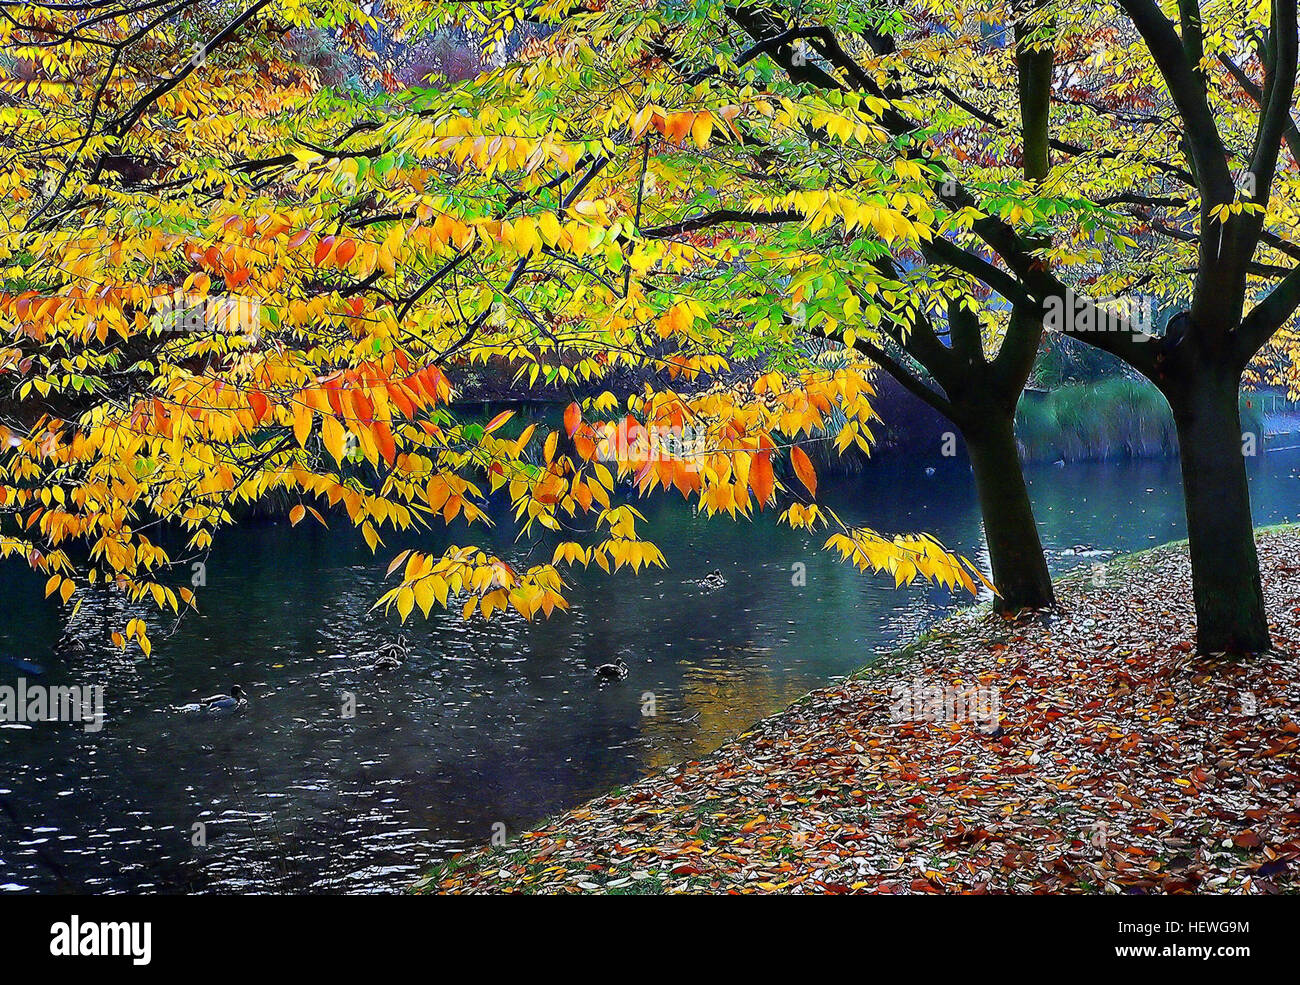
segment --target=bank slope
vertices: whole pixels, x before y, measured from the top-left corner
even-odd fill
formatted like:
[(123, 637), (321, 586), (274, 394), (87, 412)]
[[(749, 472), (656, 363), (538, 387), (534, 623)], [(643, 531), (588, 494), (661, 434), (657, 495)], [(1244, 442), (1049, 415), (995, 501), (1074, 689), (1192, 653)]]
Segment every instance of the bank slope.
[(763, 893), (1131, 892), (1276, 893), (1300, 888), (1300, 715), (1300, 537), (1293, 528), (1260, 532), (1260, 551), (1275, 652), (1237, 662), (1195, 654), (1186, 544), (1154, 549), (1069, 578), (1060, 586), (1065, 615), (1010, 623), (977, 609), (942, 623), (914, 646), (843, 684), (816, 691), (701, 760), (669, 768), (621, 791), (596, 799), (501, 848), (462, 855), (432, 872), (415, 889), (420, 892)]

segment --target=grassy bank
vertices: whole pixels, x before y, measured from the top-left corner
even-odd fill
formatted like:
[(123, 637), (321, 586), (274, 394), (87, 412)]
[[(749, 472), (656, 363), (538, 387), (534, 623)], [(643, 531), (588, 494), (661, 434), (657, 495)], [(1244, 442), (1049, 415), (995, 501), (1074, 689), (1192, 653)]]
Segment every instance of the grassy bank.
[[(1059, 384), (1050, 390), (1025, 392), (1018, 407), (1015, 427), (1024, 462), (1040, 463), (1171, 457), (1178, 455), (1176, 434), (1170, 410), (1161, 393), (1148, 381), (1114, 377), (1092, 382)], [(923, 457), (939, 455), (944, 433), (954, 430), (952, 424), (885, 376), (877, 381), (879, 394), (875, 404), (882, 421), (876, 426), (877, 454), (899, 453)], [(836, 453), (829, 439), (811, 449), (815, 466), (829, 474), (854, 473), (869, 467), (868, 459), (851, 448), (843, 457)], [(1264, 447), (1261, 399), (1258, 394), (1243, 394), (1239, 400), (1243, 433), (1254, 434), (1261, 453)], [(843, 420), (835, 416), (825, 431), (833, 437)]]
[[(1060, 581), (1061, 616), (1008, 622), (977, 606), (937, 625), (916, 642), (845, 681), (811, 693), (699, 761), (684, 763), (582, 806), (499, 848), (469, 852), (431, 872), (416, 889), (423, 892), (600, 893), (1043, 893), (1274, 893), (1300, 890), (1300, 722), (1300, 568), (1294, 564), (1300, 537), (1293, 527), (1260, 531), (1260, 554), (1276, 652), (1236, 662), (1195, 654), (1186, 545), (1171, 544), (1109, 563), (1102, 583), (1082, 572)], [(992, 713), (967, 714), (977, 694), (996, 697)]]
[[(1164, 398), (1154, 386), (1145, 380), (1113, 378), (1091, 383), (1067, 384), (1042, 394), (1029, 392), (1021, 398), (1016, 417), (1016, 431), (1025, 461), (1037, 462), (1098, 460), (1176, 456), (1177, 440), (1172, 415)], [(1243, 433), (1254, 433), (1262, 449), (1262, 416), (1258, 402), (1245, 393), (1239, 398)]]

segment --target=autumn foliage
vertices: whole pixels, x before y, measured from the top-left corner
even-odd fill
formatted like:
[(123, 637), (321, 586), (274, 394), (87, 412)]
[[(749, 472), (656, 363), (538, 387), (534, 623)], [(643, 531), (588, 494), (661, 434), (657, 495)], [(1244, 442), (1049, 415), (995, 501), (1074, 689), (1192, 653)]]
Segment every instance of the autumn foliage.
[[(530, 618), (564, 606), (565, 569), (592, 564), (609, 571), (664, 563), (658, 549), (638, 536), (637, 497), (671, 489), (709, 512), (745, 517), (772, 507), (791, 525), (826, 531), (828, 545), (861, 568), (976, 590), (979, 571), (924, 535), (890, 537), (850, 526), (816, 501), (817, 478), (802, 445), (829, 432), (837, 449), (871, 447), (871, 365), (853, 341), (901, 302), (901, 285), (868, 264), (892, 242), (933, 237), (941, 220), (927, 202), (924, 167), (888, 155), (879, 99), (791, 96), (754, 81), (743, 86), (686, 78), (653, 53), (665, 24), (634, 7), (565, 18), (559, 4), (532, 12), (559, 28), (486, 75), (446, 90), (401, 90), (367, 41), (380, 24), (354, 3), (266, 1), (181, 6), (173, 17), (126, 5), (87, 18), (77, 9), (16, 6), (0, 25), (0, 194), (0, 556), (25, 558), (65, 603), (99, 583), (178, 613), (196, 600), (176, 579), (250, 503), (284, 509), (292, 523), (344, 515), (378, 551), (385, 533), (462, 520), (488, 524), (487, 497), (503, 491), (527, 534), (559, 538), (551, 560), (522, 569), (472, 544), (396, 556), (389, 571), (401, 579), (380, 601), (401, 615), (455, 602), (467, 615), (513, 609)], [(471, 366), (574, 392), (562, 426), (505, 435), (506, 414), (483, 426), (457, 408), (458, 378)], [(755, 144), (805, 145), (808, 127), (827, 134), (817, 153), (896, 188), (848, 193), (810, 180), (778, 193), (740, 175), (764, 165)], [(295, 29), (328, 27), (355, 59), (375, 95), (333, 91), (292, 55)], [(384, 4), (385, 21), (410, 34), (468, 16), (489, 46), (517, 16), (494, 5)], [(721, 171), (734, 178), (741, 210), (789, 214), (796, 222), (767, 227), (696, 222)], [(861, 256), (818, 253), (819, 232), (857, 233)], [(641, 391), (617, 398), (605, 381), (630, 370), (646, 380)], [(163, 549), (162, 528), (184, 531), (184, 551)], [(810, 330), (837, 343), (817, 356), (804, 343)], [(150, 648), (142, 619), (117, 635)], [(689, 455), (663, 434), (697, 435)]]

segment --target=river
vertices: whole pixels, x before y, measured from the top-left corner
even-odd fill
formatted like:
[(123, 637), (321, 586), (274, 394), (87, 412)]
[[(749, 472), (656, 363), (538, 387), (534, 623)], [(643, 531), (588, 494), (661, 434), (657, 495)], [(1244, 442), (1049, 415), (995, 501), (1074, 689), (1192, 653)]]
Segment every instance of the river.
[[(74, 627), (81, 651), (55, 653), (62, 616), (24, 565), (0, 567), (7, 618), (0, 630), (0, 654), (39, 662), (46, 672), (29, 684), (104, 684), (106, 721), (97, 733), (73, 723), (0, 723), (0, 892), (394, 892), (402, 889), (434, 862), (503, 831), (512, 836), (542, 819), (669, 763), (697, 757), (813, 688), (853, 671), (967, 599), (921, 585), (895, 590), (888, 579), (863, 575), (819, 548), (824, 538), (776, 526), (769, 513), (752, 521), (695, 518), (679, 498), (658, 497), (645, 503), (646, 531), (670, 562), (667, 570), (577, 577), (568, 613), (530, 624), (512, 614), (470, 624), (445, 611), (400, 627), (369, 607), (383, 590), (387, 558), (412, 541), (394, 542), (376, 559), (351, 529), (259, 522), (223, 534), (207, 565), (200, 615), (189, 615), (168, 639), (157, 622), (153, 660), (127, 660), (104, 642), (104, 627), (122, 617), (106, 594), (88, 599)], [(1027, 472), (1053, 572), (1185, 536), (1176, 463), (1161, 461), (1034, 467)], [(973, 559), (982, 557), (972, 478), (964, 461), (890, 459), (875, 461), (863, 476), (823, 482), (823, 499), (848, 519), (888, 531), (926, 530)], [(1252, 497), (1259, 524), (1293, 520), (1300, 512), (1300, 451), (1275, 452), (1251, 463)], [(170, 709), (238, 682), (250, 693), (249, 708), (231, 716), (186, 715)], [(401, 670), (384, 676), (369, 669), (373, 648), (401, 632), (410, 639), (411, 655)], [(630, 670), (625, 680), (600, 688), (592, 669), (621, 655)], [(517, 550), (508, 521), (488, 536), (506, 556)], [(694, 581), (715, 568), (726, 576), (723, 588), (707, 592)], [(22, 671), (0, 662), (0, 684), (15, 684)], [(343, 713), (348, 694), (355, 695), (355, 715)]]

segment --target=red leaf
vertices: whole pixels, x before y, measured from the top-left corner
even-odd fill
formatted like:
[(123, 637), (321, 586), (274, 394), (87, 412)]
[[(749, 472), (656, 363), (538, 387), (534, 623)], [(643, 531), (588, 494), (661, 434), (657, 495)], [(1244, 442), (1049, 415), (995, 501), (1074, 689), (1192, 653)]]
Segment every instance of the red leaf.
[(329, 235), (320, 240), (315, 248), (314, 261), (315, 265), (320, 266), (329, 255), (334, 246), (335, 236)]
[(248, 398), (249, 403), (254, 413), (254, 420), (260, 422), (266, 413), (269, 405), (269, 402), (265, 395), (259, 391), (255, 390), (249, 393)]

